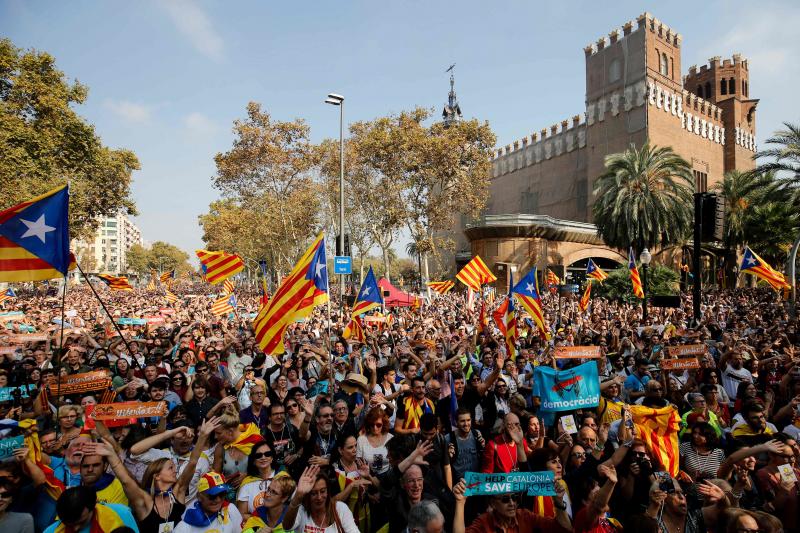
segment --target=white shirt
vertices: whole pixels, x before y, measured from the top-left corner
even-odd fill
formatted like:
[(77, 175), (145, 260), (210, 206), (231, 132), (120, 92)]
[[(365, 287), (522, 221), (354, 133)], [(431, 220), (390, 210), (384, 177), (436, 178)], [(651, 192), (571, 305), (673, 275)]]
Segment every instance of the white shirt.
[(247, 502), (249, 514), (253, 514), (256, 508), (264, 505), (264, 501), (266, 497), (266, 492), (275, 474), (274, 470), (269, 479), (252, 481), (240, 487), (237, 496), (237, 501)]
[[(231, 504), (227, 506), (228, 520), (224, 524), (219, 517), (213, 522), (209, 526), (203, 527), (192, 526), (182, 521), (174, 528), (173, 533), (241, 533), (242, 529), (241, 525), (242, 517), (235, 505)], [(187, 511), (190, 507), (187, 503)]]
[(728, 363), (721, 374), (722, 382), (726, 392), (731, 400), (732, 402), (737, 396), (737, 392), (739, 384), (744, 381), (753, 382), (752, 373), (743, 367), (739, 369), (735, 369)]
[[(328, 528), (323, 528), (315, 524), (303, 506), (301, 506), (298, 511), (294, 526), (290, 528), (284, 528), (288, 531), (293, 529), (295, 533), (337, 533), (337, 528), (334, 520)], [(344, 502), (336, 502), (336, 511), (338, 515), (343, 529), (343, 533), (360, 533), (349, 508)], [(179, 533), (176, 527), (175, 533)]]
[[(167, 458), (172, 460), (176, 467), (178, 477), (182, 474), (189, 461), (190, 453), (182, 456), (177, 454), (171, 447), (168, 449), (150, 449), (141, 454), (131, 456), (132, 460), (147, 464), (151, 463), (162, 458)], [(197, 485), (201, 476), (209, 471), (213, 457), (208, 455), (207, 452), (202, 452), (196, 466), (194, 474), (188, 488), (188, 492), (186, 502), (187, 507), (193, 504), (196, 497), (197, 489)]]

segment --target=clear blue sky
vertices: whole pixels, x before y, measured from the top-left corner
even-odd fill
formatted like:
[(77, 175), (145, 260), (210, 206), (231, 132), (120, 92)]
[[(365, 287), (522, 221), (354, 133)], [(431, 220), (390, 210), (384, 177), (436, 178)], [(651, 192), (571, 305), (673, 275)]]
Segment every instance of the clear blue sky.
[(133, 194), (141, 214), (136, 219), (146, 239), (172, 242), (190, 252), (203, 244), (197, 218), (218, 195), (212, 187), (213, 155), (232, 146), (231, 122), (244, 116), (247, 101), (259, 101), (276, 119), (306, 118), (315, 141), (338, 135), (338, 111), (322, 102), (328, 91), (346, 95), (346, 120), (368, 119), (420, 105), (441, 108), (448, 92), (447, 66), (456, 62), (456, 88), (464, 115), (489, 120), (501, 146), (584, 111), (584, 46), (647, 10), (683, 35), (683, 72), (715, 55), (727, 57), (738, 51), (751, 60), (751, 96), (759, 99), (757, 126), (760, 143), (784, 121), (798, 122), (797, 88), (800, 81), (796, 32), (800, 25), (800, 4), (793, 2), (551, 2), (414, 2), (281, 2), (259, 1), (213, 2), (195, 0), (75, 1), (0, 0), (0, 35), (11, 38), (17, 46), (51, 52), (66, 75), (89, 86), (89, 101), (78, 111), (93, 124), (107, 146), (132, 148), (143, 166), (135, 175)]

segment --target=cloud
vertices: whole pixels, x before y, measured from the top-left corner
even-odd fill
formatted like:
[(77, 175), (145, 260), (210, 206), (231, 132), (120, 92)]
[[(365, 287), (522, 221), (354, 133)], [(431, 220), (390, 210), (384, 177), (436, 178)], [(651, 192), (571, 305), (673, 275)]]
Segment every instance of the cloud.
[(224, 43), (213, 27), (210, 19), (200, 6), (193, 0), (165, 0), (160, 4), (165, 10), (176, 27), (191, 43), (196, 49), (209, 58), (215, 61), (222, 60)]
[(151, 110), (148, 106), (124, 100), (118, 100), (106, 99), (102, 105), (127, 122), (134, 123), (145, 123), (149, 121), (151, 117)]
[(193, 135), (200, 136), (207, 136), (212, 134), (216, 131), (216, 126), (213, 121), (206, 116), (199, 112), (193, 112), (184, 117), (184, 124), (190, 131)]

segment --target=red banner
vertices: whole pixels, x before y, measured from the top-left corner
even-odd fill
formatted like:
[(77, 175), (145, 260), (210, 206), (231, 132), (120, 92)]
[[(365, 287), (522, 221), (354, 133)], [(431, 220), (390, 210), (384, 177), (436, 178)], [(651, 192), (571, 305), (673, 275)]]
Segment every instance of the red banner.
[(690, 345), (672, 346), (668, 347), (668, 354), (673, 357), (696, 356), (700, 356), (706, 353), (706, 344), (692, 344)]
[(54, 379), (49, 386), (49, 393), (55, 395), (70, 395), (105, 389), (111, 385), (111, 379), (108, 375), (108, 371), (101, 370), (71, 375), (61, 378), (60, 383)]

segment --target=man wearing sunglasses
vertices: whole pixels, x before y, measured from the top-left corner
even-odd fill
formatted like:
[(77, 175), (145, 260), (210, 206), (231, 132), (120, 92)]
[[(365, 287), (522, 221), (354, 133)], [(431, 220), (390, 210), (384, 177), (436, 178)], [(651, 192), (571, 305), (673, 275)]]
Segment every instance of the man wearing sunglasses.
[(174, 529), (174, 533), (241, 533), (242, 516), (235, 505), (231, 505), (226, 501), (225, 496), (229, 489), (222, 475), (214, 471), (210, 471), (200, 477), (198, 484), (198, 497), (194, 505), (186, 510), (181, 521)]

